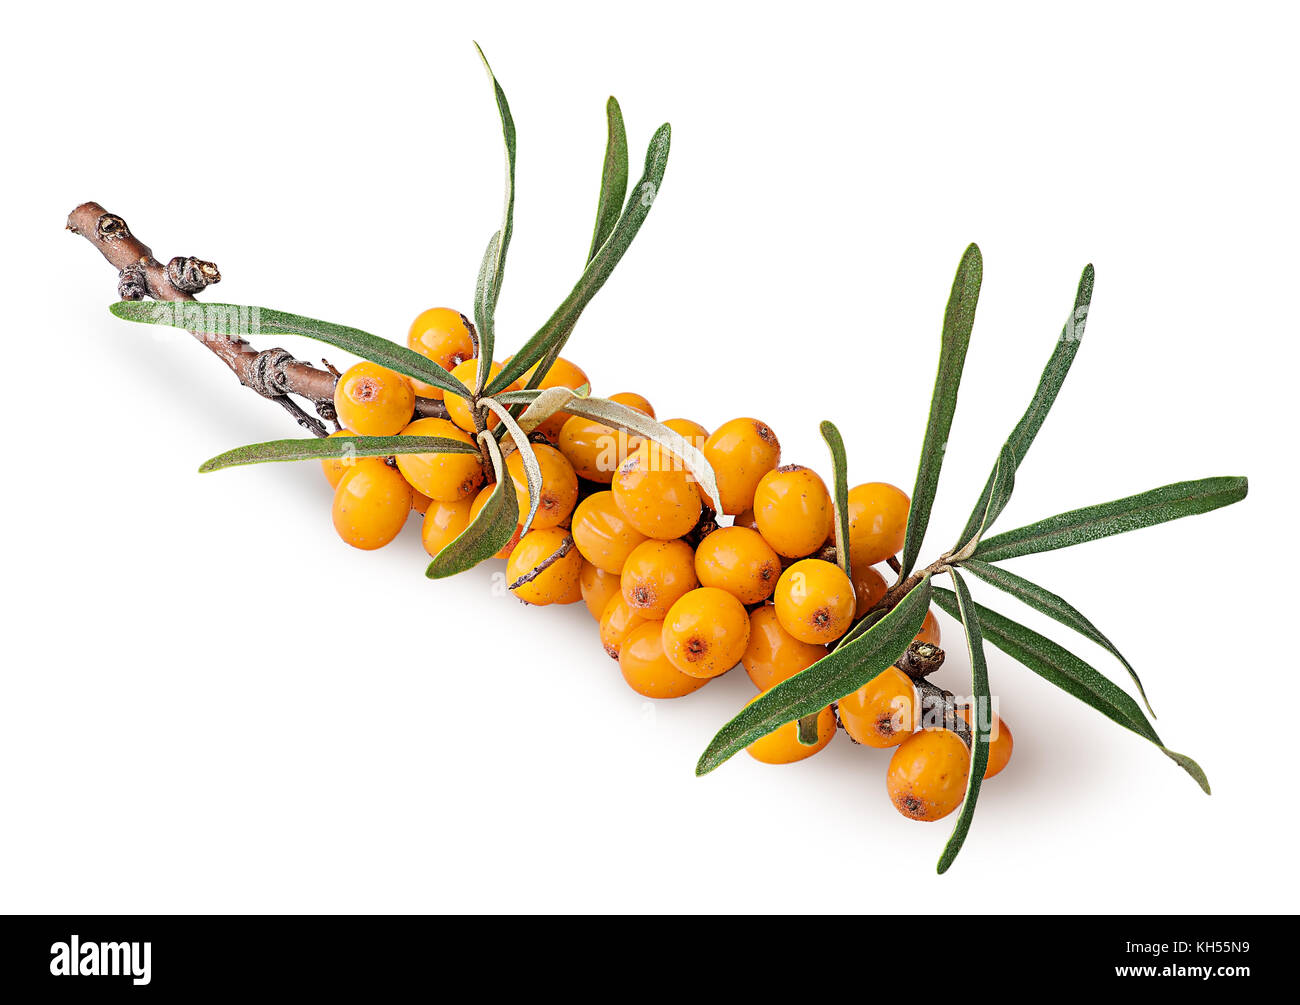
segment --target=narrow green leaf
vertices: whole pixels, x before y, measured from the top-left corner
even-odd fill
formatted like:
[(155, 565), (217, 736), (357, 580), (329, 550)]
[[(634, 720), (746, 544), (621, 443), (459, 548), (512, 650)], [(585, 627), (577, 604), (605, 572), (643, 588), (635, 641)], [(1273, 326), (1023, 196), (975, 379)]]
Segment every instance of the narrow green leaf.
[(625, 430), (655, 441), (682, 461), (695, 479), (704, 500), (718, 512), (722, 510), (714, 472), (710, 464), (701, 451), (684, 437), (641, 412), (616, 402), (598, 398), (573, 399), (565, 408), (574, 415), (591, 419), (616, 428)]
[(994, 471), (990, 494), (985, 500), (985, 511), (975, 533), (951, 559), (953, 563), (963, 562), (971, 555), (984, 535), (1005, 507), (1014, 489), (1016, 464), (1010, 444), (1004, 444)]
[(476, 282), (474, 301), (474, 306), (477, 334), (478, 365), (476, 369), (474, 391), (479, 392), (486, 383), (494, 353), (494, 309), (492, 305), (493, 295), (494, 269), (500, 243), (500, 230), (492, 235), (484, 252)]
[[(1135, 701), (1125, 692), (1094, 668), (1050, 639), (977, 603), (975, 608), (986, 640), (1046, 680), (1092, 707), (1113, 721), (1147, 739), (1192, 776), (1206, 793), (1211, 792), (1204, 771), (1191, 758), (1167, 749)], [(957, 597), (949, 591), (936, 587), (933, 592), (935, 603), (950, 614), (958, 615)]]
[(272, 309), (251, 306), (190, 301), (179, 302), (121, 301), (110, 305), (110, 312), (122, 319), (135, 322), (175, 327), (201, 333), (256, 337), (280, 334), (300, 335), (327, 343), (400, 373), (464, 397), (470, 393), (463, 384), (440, 366), (406, 347), (360, 330)]
[(877, 608), (865, 613), (861, 619), (843, 636), (830, 646), (834, 650), (846, 645), (862, 635), (872, 627), (889, 612), (882, 608)]
[(530, 433), (552, 416), (562, 411), (575, 399), (586, 397), (588, 385), (584, 384), (582, 390), (559, 387), (554, 387), (541, 391), (522, 413), (519, 417), (518, 424), (524, 433)]
[(526, 433), (519, 425), (506, 407), (489, 397), (481, 401), (497, 414), (519, 453), (524, 470), (530, 503), (526, 517), (522, 523), (521, 536), (528, 532), (535, 517), (541, 497), (542, 475), (537, 457)]
[(974, 321), (982, 278), (982, 257), (977, 245), (971, 244), (963, 255), (954, 280), (944, 317), (939, 364), (908, 519), (899, 581), (906, 579), (915, 566), (929, 521), (956, 405), (957, 397)]
[(1247, 495), (1248, 483), (1245, 477), (1216, 477), (1172, 484), (1118, 500), (1075, 510), (983, 540), (973, 552), (976, 558), (992, 562), (1063, 548), (1213, 510), (1239, 501)]
[(416, 436), (398, 436), (380, 437), (349, 436), (325, 438), (284, 439), (252, 444), (229, 450), (206, 461), (199, 468), (199, 473), (207, 473), (229, 467), (262, 463), (354, 457), (385, 456), (420, 453), (479, 453), (476, 448), (461, 441), (440, 437)]
[(495, 312), (502, 284), (507, 253), (512, 236), (516, 161), (516, 129), (506, 96), (480, 46), (474, 43), (491, 82), (501, 123), (506, 157), (506, 186), (502, 226), (489, 246), (493, 259), (488, 267), (482, 295), (475, 298), (475, 312), (480, 344), (479, 349), (478, 390), (485, 385), (494, 350), (494, 326)]
[(477, 515), (460, 535), (444, 547), (432, 561), (426, 571), (426, 576), (433, 579), (446, 578), (467, 570), (492, 557), (511, 539), (518, 524), (518, 506), (512, 478), (505, 469), (499, 445), (486, 429), (477, 439), (486, 446), (491, 458), (495, 477), (495, 489)]
[(833, 471), (833, 490), (832, 494), (837, 561), (842, 570), (852, 579), (849, 542), (847, 459), (843, 439), (837, 427), (831, 421), (823, 421), (820, 425), (820, 431), (832, 455)]
[(590, 263), (617, 223), (626, 194), (629, 174), (629, 160), (626, 133), (620, 106), (615, 97), (611, 96), (606, 105), (608, 134), (594, 234), (587, 260)]
[[(970, 828), (988, 760), (992, 710), (987, 668), (980, 622), (967, 586), (956, 569), (951, 567), (950, 575), (954, 584), (958, 609), (965, 631), (972, 674), (971, 747), (971, 757), (965, 796), (955, 825), (938, 863), (937, 872), (942, 875), (951, 866), (962, 846)], [(986, 715), (990, 717), (988, 723), (984, 721)]]
[(829, 704), (853, 692), (876, 677), (899, 658), (920, 629), (929, 605), (932, 584), (927, 574), (889, 613), (857, 639), (829, 654), (799, 673), (765, 692), (718, 731), (699, 760), (696, 771), (698, 776), (708, 773), (756, 740), (789, 722), (818, 713)]
[(530, 380), (530, 385), (536, 386), (558, 357), (585, 307), (604, 284), (628, 248), (648, 215), (661, 186), (669, 155), (671, 128), (665, 123), (655, 133), (648, 148), (643, 175), (633, 188), (621, 215), (610, 234), (587, 266), (576, 286), (537, 333), (532, 336), (489, 385), (487, 394), (494, 394), (509, 386), (540, 360), (542, 364)]
[(1124, 666), (1138, 690), (1148, 712), (1155, 717), (1141, 681), (1132, 665), (1093, 623), (1063, 598), (1028, 580), (999, 567), (972, 559), (962, 563), (963, 570), (1017, 598), (1032, 608), (1066, 626), (1106, 649)]
[[(1084, 268), (1077, 288), (1074, 308), (1063, 328), (1053, 352), (1043, 372), (1032, 400), (1007, 441), (1014, 456), (1013, 475), (1023, 461), (1054, 402), (1068, 373), (1083, 338), (1095, 277), (1093, 266), (1089, 264)], [(973, 538), (983, 522), (986, 529), (993, 521), (984, 521), (997, 472), (995, 466), (957, 543), (958, 548)]]

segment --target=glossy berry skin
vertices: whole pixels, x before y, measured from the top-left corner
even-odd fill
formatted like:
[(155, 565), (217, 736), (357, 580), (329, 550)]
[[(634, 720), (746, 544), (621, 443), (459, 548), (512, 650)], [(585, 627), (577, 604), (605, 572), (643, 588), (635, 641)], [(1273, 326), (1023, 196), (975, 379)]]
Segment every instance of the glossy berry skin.
[(412, 494), (412, 510), (422, 517), (427, 514), (428, 509), (433, 502), (431, 498), (413, 489)]
[[(575, 390), (585, 385), (590, 386), (590, 381), (586, 373), (575, 364), (561, 357), (556, 360), (537, 386), (542, 389), (557, 387), (563, 387)], [(536, 429), (554, 443), (566, 421), (572, 417), (568, 412), (560, 411), (544, 420)], [(540, 362), (526, 372), (520, 380), (521, 386), (528, 386), (537, 370)]]
[(758, 525), (752, 508), (747, 508), (733, 518), (733, 526), (738, 527), (742, 527), (756, 531), (758, 530)]
[[(530, 531), (521, 538), (512, 551), (507, 562), (506, 577), (513, 595), (530, 604), (541, 606), (557, 603), (573, 602), (573, 590), (580, 581), (582, 560), (567, 531), (561, 528), (544, 528)], [(556, 554), (560, 554), (543, 569), (536, 571)], [(519, 583), (524, 576), (533, 576), (527, 582)]]
[(850, 737), (859, 743), (876, 748), (889, 748), (903, 743), (913, 732), (917, 723), (916, 714), (917, 706), (915, 688), (910, 678), (900, 670), (891, 666), (852, 694), (840, 700), (837, 707), (840, 722)]
[(718, 529), (704, 538), (696, 548), (695, 567), (697, 578), (702, 585), (726, 590), (744, 605), (760, 603), (772, 595), (781, 572), (781, 563), (776, 553), (757, 531), (733, 526)]
[[(804, 745), (799, 742), (797, 721), (788, 723), (750, 744), (747, 750), (754, 759), (767, 764), (788, 764), (803, 760), (821, 751), (833, 739), (836, 729), (835, 716), (828, 706), (819, 713), (817, 721), (817, 742), (812, 745)], [(750, 704), (761, 695), (751, 699)]]
[[(460, 363), (476, 356), (476, 349), (468, 322), (459, 312), (448, 308), (431, 308), (418, 315), (412, 323), (408, 335), (408, 347), (450, 372)], [(413, 389), (418, 396), (439, 400), (443, 400), (443, 389), (412, 380)]]
[(642, 413), (653, 419), (655, 415), (655, 410), (647, 398), (634, 392), (620, 392), (609, 396), (608, 400), (618, 403)]
[(557, 441), (557, 446), (574, 468), (579, 477), (602, 484), (609, 484), (621, 462), (625, 458), (631, 444), (627, 434), (598, 422), (575, 416), (567, 420), (561, 428)]
[(764, 605), (751, 612), (749, 640), (741, 658), (747, 674), (759, 691), (765, 691), (799, 673), (827, 655), (826, 647), (803, 642), (793, 637), (780, 625), (774, 605)]
[(774, 596), (776, 614), (783, 628), (797, 639), (808, 643), (827, 644), (842, 636), (851, 625), (856, 605), (852, 584), (847, 575), (837, 565), (818, 559), (804, 559), (794, 563), (781, 574)]
[(701, 451), (710, 434), (707, 429), (693, 420), (681, 418), (671, 418), (662, 421), (663, 425), (682, 436), (693, 446)]
[(780, 459), (780, 443), (771, 428), (759, 420), (750, 418), (736, 418), (725, 423), (708, 436), (702, 451), (714, 470), (724, 514), (736, 515), (752, 507), (756, 487), (763, 475), (777, 467)]
[(932, 611), (927, 611), (921, 628), (914, 641), (927, 642), (936, 646), (941, 646), (941, 630), (937, 619)]
[[(531, 444), (542, 475), (542, 482), (538, 507), (531, 526), (540, 529), (558, 526), (573, 513), (579, 490), (577, 475), (562, 453), (548, 444)], [(515, 449), (504, 460), (514, 485), (522, 522), (526, 515), (531, 502), (522, 455)]]
[(721, 675), (739, 663), (747, 645), (750, 626), (749, 617), (743, 605), (731, 594), (717, 588), (703, 587), (688, 592), (673, 604), (662, 623), (663, 648), (670, 662), (680, 671), (690, 676), (708, 679)]
[(632, 551), (621, 572), (621, 592), (629, 607), (635, 612), (648, 620), (661, 621), (676, 601), (698, 585), (694, 570), (693, 552), (689, 545), (680, 540), (670, 541), (647, 540)]
[(637, 614), (627, 603), (620, 593), (608, 601), (600, 617), (599, 633), (603, 648), (612, 659), (619, 659), (621, 646), (631, 632), (645, 623), (659, 624)]
[(878, 603), (886, 594), (888, 587), (883, 577), (871, 566), (854, 562), (851, 568), (853, 585), (856, 597), (855, 620), (860, 618)]
[(612, 491), (618, 507), (634, 528), (651, 538), (667, 541), (682, 537), (694, 528), (702, 513), (702, 504), (693, 478), (679, 458), (652, 441), (644, 441), (633, 450), (619, 468), (612, 481)]
[(586, 560), (607, 572), (621, 574), (627, 558), (636, 547), (648, 539), (631, 525), (618, 507), (611, 490), (592, 493), (578, 505), (573, 512), (571, 527), (576, 544)]
[(424, 515), (422, 526), (422, 542), (427, 553), (432, 557), (436, 557), (446, 545), (457, 538), (468, 526), (472, 518), (473, 500), (464, 499), (450, 502), (432, 501)]
[(850, 526), (850, 556), (853, 564), (875, 565), (899, 553), (903, 548), (910, 503), (909, 497), (901, 490), (890, 484), (877, 482), (858, 485), (849, 490), (847, 507)]
[[(357, 458), (353, 457), (325, 458), (320, 463), (324, 474), (331, 487), (336, 488), (343, 475), (352, 467)], [(359, 434), (345, 428), (329, 434), (329, 438), (352, 437)]]
[[(449, 418), (463, 430), (474, 434), (477, 430), (474, 415), (467, 400), (459, 395), (448, 392), (443, 396)], [(477, 378), (478, 359), (468, 359), (454, 367), (450, 373), (472, 391), (476, 388)], [(495, 361), (491, 364), (485, 385), (495, 379), (502, 369), (501, 364)], [(495, 413), (488, 412), (485, 416), (485, 428), (493, 428), (501, 421)], [(521, 385), (516, 381), (504, 390), (518, 390)]]
[(648, 622), (633, 629), (627, 636), (620, 647), (619, 662), (624, 679), (633, 690), (646, 697), (660, 699), (681, 697), (693, 692), (706, 684), (708, 679), (693, 677), (682, 673), (674, 667), (665, 654), (661, 637), (661, 625), (656, 622)]
[(970, 752), (958, 735), (946, 730), (921, 730), (908, 737), (895, 751), (890, 761), (887, 774), (887, 789), (891, 800), (900, 813), (914, 820), (933, 821), (946, 816), (963, 803), (969, 771)]
[(802, 558), (821, 548), (832, 531), (833, 509), (830, 497), (823, 480), (813, 470), (797, 465), (788, 465), (768, 472), (758, 481), (753, 500), (753, 509), (759, 532), (778, 554), (788, 558)]
[[(476, 518), (495, 490), (495, 484), (489, 484), (484, 486), (474, 498), (471, 508), (471, 521)], [(516, 525), (514, 533), (507, 543), (492, 556), (497, 559), (508, 559), (522, 536), (522, 529), (521, 525)]]
[(557, 605), (566, 605), (575, 604), (583, 601), (583, 597), (580, 579), (573, 581), (566, 591), (553, 602)]
[[(415, 490), (435, 500), (448, 502), (472, 498), (485, 479), (481, 454), (475, 453), (440, 453), (398, 454), (395, 459), (399, 470)], [(428, 436), (445, 438), (472, 446), (476, 443), (471, 436), (447, 420), (439, 418), (420, 418), (400, 430), (402, 436)]]
[(412, 489), (397, 470), (389, 466), (381, 457), (358, 458), (340, 480), (336, 488), (332, 510), (333, 521), (336, 531), (346, 543), (363, 550), (374, 550), (391, 542), (402, 529), (411, 511)]
[(609, 601), (615, 597), (621, 597), (621, 583), (619, 575), (611, 574), (584, 560), (580, 576), (581, 595), (592, 617), (599, 622), (602, 614)]
[[(1013, 750), (1013, 736), (1003, 720), (997, 717), (994, 724), (993, 735), (988, 746), (988, 759), (983, 778), (988, 779), (1002, 771), (1010, 760)], [(971, 713), (969, 708), (962, 708), (957, 711), (967, 723), (971, 724)]]
[(339, 424), (363, 436), (392, 436), (400, 432), (412, 419), (416, 395), (410, 382), (406, 377), (372, 363), (364, 361), (351, 367), (340, 376), (335, 386), (334, 404)]

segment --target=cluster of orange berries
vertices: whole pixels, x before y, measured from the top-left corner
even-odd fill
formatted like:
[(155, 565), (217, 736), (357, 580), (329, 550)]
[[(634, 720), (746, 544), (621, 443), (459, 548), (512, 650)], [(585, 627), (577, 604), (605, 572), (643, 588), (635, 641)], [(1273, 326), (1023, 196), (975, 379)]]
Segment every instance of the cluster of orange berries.
[[(499, 552), (512, 593), (531, 605), (584, 603), (599, 625), (600, 641), (636, 693), (655, 699), (683, 697), (741, 664), (760, 694), (814, 664), (888, 589), (876, 566), (902, 550), (909, 507), (907, 494), (887, 483), (860, 484), (848, 492), (850, 576), (832, 560), (834, 508), (824, 481), (808, 467), (781, 464), (780, 442), (767, 424), (752, 418), (734, 418), (711, 432), (688, 418), (662, 422), (702, 451), (716, 477), (721, 514), (708, 507), (686, 465), (662, 445), (562, 411), (539, 425), (532, 445), (542, 476), (537, 512), (528, 533), (515, 535)], [(936, 820), (961, 805), (970, 755), (956, 732), (919, 728), (919, 699), (911, 678), (895, 667), (818, 715), (815, 743), (793, 722), (751, 744), (748, 753), (761, 762), (779, 764), (802, 760), (824, 749), (840, 726), (857, 744), (896, 749), (888, 769), (888, 793), (900, 812), (915, 819)], [(413, 508), (423, 515), (423, 547), (434, 557), (469, 525), (491, 493), (490, 472), (477, 453), (402, 455), (321, 462), (335, 491), (333, 518), (338, 534), (353, 547), (376, 549), (395, 539)], [(358, 363), (340, 376), (334, 397), (342, 436), (443, 436), (473, 445), (477, 429), (468, 402), (370, 363)], [(439, 308), (423, 312), (412, 325), (407, 344), (472, 387), (477, 365), (475, 341), (468, 323), (454, 310)], [(590, 385), (584, 371), (560, 358), (540, 382), (540, 388)], [(520, 500), (521, 516), (531, 501), (521, 457), (507, 442), (505, 464)], [(1011, 754), (1011, 735), (999, 721), (985, 777), (999, 772)], [(416, 395), (444, 400), (449, 418), (413, 418)], [(623, 392), (608, 398), (655, 418), (648, 399)], [(939, 645), (941, 630), (929, 612), (917, 639)]]

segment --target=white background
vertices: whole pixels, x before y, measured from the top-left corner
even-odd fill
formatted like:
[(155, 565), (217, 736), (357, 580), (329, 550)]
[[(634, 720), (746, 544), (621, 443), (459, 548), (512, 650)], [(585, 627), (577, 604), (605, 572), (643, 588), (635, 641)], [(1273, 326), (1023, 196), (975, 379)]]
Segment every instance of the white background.
[[(0, 909), (7, 911), (1050, 911), (1269, 911), (1293, 908), (1297, 887), (1293, 615), (1296, 184), (1294, 13), (1282, 5), (951, 5), (480, 5), (471, 19), (411, 4), (28, 7), (5, 60), (5, 418), (18, 449), (3, 478), (4, 651), (0, 727)], [(886, 753), (853, 747), (843, 736), (809, 762), (773, 769), (742, 755), (705, 780), (691, 770), (710, 734), (752, 694), (740, 672), (653, 708), (625, 687), (582, 606), (540, 611), (494, 595), (488, 569), (442, 584), (424, 580), (417, 521), (379, 554), (346, 548), (330, 528), (329, 491), (315, 464), (196, 474), (198, 462), (230, 446), (294, 434), (283, 413), (245, 390), (189, 336), (114, 321), (115, 275), (86, 243), (62, 232), (66, 212), (90, 198), (121, 214), (163, 260), (186, 253), (216, 260), (226, 278), (206, 298), (281, 307), (399, 338), (421, 308), (468, 305), (480, 254), (501, 212), (499, 125), (472, 39), (485, 45), (520, 127), (517, 218), (497, 336), (507, 350), (531, 334), (578, 277), (589, 240), (603, 149), (605, 96), (620, 96), (638, 173), (645, 141), (665, 118), (675, 128), (667, 179), (644, 230), (570, 344), (600, 394), (629, 389), (709, 426), (752, 413), (775, 426), (789, 459), (828, 468), (816, 422), (833, 417), (848, 439), (853, 479), (911, 484), (931, 388), (942, 310), (961, 249), (976, 239), (985, 253), (985, 287), (926, 555), (949, 546), (1052, 348), (1086, 261), (1098, 269), (1087, 339), (1054, 412), (1023, 468), (1003, 527), (1195, 476), (1249, 474), (1251, 497), (1232, 509), (1013, 564), (1082, 607), (1143, 672), (1165, 742), (1200, 759), (1216, 789), (1211, 799), (1151, 746), (992, 651), (990, 673), (1017, 744), (1010, 768), (986, 786), (970, 840), (947, 878), (933, 873), (950, 825), (904, 821), (885, 798)], [(1055, 626), (1047, 631), (1119, 678), (1107, 655)], [(977, 582), (978, 599), (1041, 628), (1043, 622)], [(958, 646), (942, 681), (960, 691), (967, 666)], [(285, 342), (304, 359), (327, 347)]]

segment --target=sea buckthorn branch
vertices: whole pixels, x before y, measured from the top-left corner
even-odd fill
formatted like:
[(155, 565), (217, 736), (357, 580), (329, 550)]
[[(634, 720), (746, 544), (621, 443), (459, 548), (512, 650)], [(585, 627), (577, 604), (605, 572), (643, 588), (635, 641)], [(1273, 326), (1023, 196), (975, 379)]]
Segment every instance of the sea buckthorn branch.
[[(119, 295), (125, 300), (151, 299), (162, 302), (195, 301), (195, 293), (221, 280), (217, 265), (192, 257), (176, 257), (164, 266), (132, 231), (124, 219), (92, 201), (79, 205), (68, 216), (67, 229), (87, 240), (119, 273)], [(288, 395), (296, 395), (310, 401), (323, 420), (334, 421), (333, 393), (338, 377), (332, 369), (321, 369), (295, 358), (286, 350), (279, 348), (259, 351), (238, 335), (191, 331), (192, 335), (220, 358), (243, 384), (285, 408), (299, 424), (321, 438), (328, 434), (322, 422), (306, 413)], [(446, 417), (444, 403), (426, 398), (416, 398), (415, 413), (422, 417)]]

